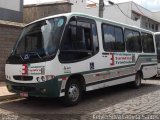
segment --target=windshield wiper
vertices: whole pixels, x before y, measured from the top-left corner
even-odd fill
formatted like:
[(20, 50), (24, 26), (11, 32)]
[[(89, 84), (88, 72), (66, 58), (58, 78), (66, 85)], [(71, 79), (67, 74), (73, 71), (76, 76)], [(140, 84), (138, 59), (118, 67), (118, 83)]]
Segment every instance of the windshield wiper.
[(27, 52), (22, 54), (24, 54), (24, 58), (23, 56), (22, 58), (23, 55), (21, 54), (19, 54), (19, 56), (22, 60), (23, 61), (24, 61), (30, 58), (28, 55), (28, 58), (25, 59), (25, 55), (36, 54), (41, 60), (42, 58), (39, 54), (38, 52)]
[(19, 56), (22, 60), (23, 61), (25, 60), (23, 58), (20, 54)]
[(38, 52), (27, 52), (27, 54), (36, 54), (41, 60), (42, 58), (39, 54)]

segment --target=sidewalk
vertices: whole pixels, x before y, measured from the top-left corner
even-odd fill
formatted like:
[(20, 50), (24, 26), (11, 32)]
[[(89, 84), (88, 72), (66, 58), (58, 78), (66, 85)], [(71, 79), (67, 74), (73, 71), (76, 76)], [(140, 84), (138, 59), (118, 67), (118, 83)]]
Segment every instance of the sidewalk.
[(12, 93), (11, 93), (7, 90), (6, 85), (4, 82), (0, 82), (0, 101), (2, 101), (7, 99), (11, 99), (18, 98), (18, 96), (16, 94)]

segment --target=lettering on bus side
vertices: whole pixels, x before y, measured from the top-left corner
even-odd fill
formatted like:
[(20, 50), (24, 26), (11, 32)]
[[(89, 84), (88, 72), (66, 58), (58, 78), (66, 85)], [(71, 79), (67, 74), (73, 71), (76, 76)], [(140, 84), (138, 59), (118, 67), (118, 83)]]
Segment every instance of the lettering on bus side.
[(64, 67), (64, 74), (70, 74), (71, 72), (71, 67), (65, 66)]
[(91, 62), (90, 65), (90, 70), (94, 70), (95, 69), (94, 66), (94, 62)]
[(135, 55), (133, 54), (119, 53), (110, 53), (110, 57), (111, 63), (110, 64), (111, 66), (116, 65), (122, 65), (135, 63)]
[(112, 66), (115, 65), (114, 56), (114, 54), (112, 53), (110, 53), (111, 57), (111, 61), (110, 65)]

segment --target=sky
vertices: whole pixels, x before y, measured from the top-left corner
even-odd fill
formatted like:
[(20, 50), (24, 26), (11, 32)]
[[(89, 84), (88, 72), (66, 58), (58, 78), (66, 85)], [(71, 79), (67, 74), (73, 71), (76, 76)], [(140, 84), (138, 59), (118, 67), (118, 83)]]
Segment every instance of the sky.
[[(144, 7), (145, 8), (146, 8), (152, 11), (160, 11), (160, 0), (110, 0), (111, 1), (115, 3), (120, 3), (129, 1), (133, 1), (138, 4)], [(62, 0), (24, 0), (24, 3), (25, 5), (28, 4), (40, 3), (47, 2), (60, 1), (64, 1)], [(93, 1), (97, 3), (98, 3), (99, 0), (90, 0), (88, 1)], [(108, 1), (108, 0), (104, 0), (104, 1)]]

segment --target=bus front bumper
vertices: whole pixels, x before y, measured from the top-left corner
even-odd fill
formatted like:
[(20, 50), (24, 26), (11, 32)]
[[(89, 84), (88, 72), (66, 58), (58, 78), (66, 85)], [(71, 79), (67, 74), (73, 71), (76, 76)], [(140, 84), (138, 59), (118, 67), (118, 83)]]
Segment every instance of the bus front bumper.
[(49, 97), (54, 98), (59, 97), (60, 93), (61, 85), (61, 81), (57, 81), (59, 80), (55, 78), (56, 79), (45, 81), (47, 82), (35, 83), (17, 83), (6, 80), (6, 83), (8, 91), (10, 92), (19, 94), (20, 96), (27, 97), (31, 96), (38, 97)]

